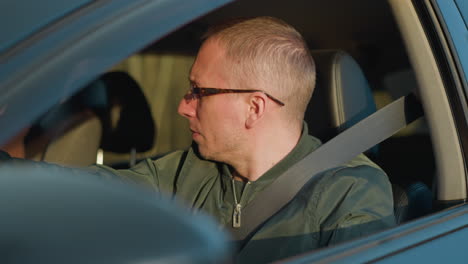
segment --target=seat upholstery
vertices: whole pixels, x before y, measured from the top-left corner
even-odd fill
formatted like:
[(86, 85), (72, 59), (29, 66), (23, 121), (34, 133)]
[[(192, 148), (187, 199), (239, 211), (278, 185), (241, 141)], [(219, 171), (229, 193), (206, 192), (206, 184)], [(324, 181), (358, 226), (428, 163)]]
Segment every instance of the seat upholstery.
[(105, 151), (120, 153), (142, 152), (151, 149), (154, 143), (155, 127), (149, 106), (141, 89), (134, 79), (124, 72), (107, 72), (92, 82), (81, 91), (69, 99), (53, 108), (39, 119), (33, 127), (28, 138), (27, 158), (72, 166), (86, 166), (96, 163), (97, 152), (101, 148)]
[(99, 147), (102, 133), (102, 128), (99, 120), (95, 115), (91, 115), (85, 120), (77, 124), (70, 130), (51, 141), (44, 155), (43, 160), (46, 161), (64, 165), (81, 167), (84, 166), (88, 166), (96, 162), (97, 151)]
[(432, 211), (432, 199), (433, 201), (432, 193), (424, 183), (416, 181), (406, 186), (402, 185), (392, 184), (394, 203), (394, 208), (395, 216), (397, 223), (402, 223), (415, 218), (426, 215)]
[(101, 143), (102, 133), (102, 125), (99, 118), (96, 113), (97, 110), (105, 107), (107, 103), (104, 90), (88, 86), (67, 100), (57, 105), (51, 109), (45, 114), (33, 125), (26, 138), (26, 157), (30, 159), (50, 162), (75, 167), (87, 166), (95, 163), (97, 152)]
[[(376, 106), (373, 98), (371, 89), (365, 76), (360, 67), (354, 59), (343, 51), (337, 50), (317, 50), (311, 52), (313, 58), (316, 64), (317, 72), (317, 81), (314, 93), (305, 115), (304, 119), (308, 124), (310, 133), (325, 142), (344, 130), (352, 126), (369, 115), (376, 111)], [(431, 211), (432, 199), (432, 193), (426, 185), (420, 182), (413, 182), (400, 186), (393, 183), (394, 201), (394, 206), (397, 223), (401, 223), (428, 213)], [(378, 159), (378, 148), (376, 145), (365, 153), (372, 158)]]
[[(317, 67), (317, 75), (316, 88), (306, 113), (305, 119), (309, 125), (309, 131), (323, 141), (327, 141), (340, 132), (350, 127), (377, 110), (372, 95), (370, 87), (361, 69), (354, 59), (345, 52), (337, 50), (319, 50), (311, 52)], [(324, 109), (328, 113), (323, 113)]]
[(98, 113), (103, 125), (103, 139), (100, 147), (107, 153), (130, 154), (130, 160), (117, 164), (112, 164), (113, 167), (125, 168), (134, 165), (136, 161), (136, 154), (152, 149), (154, 142), (156, 130), (150, 107), (142, 90), (138, 83), (126, 72), (118, 71), (113, 71), (103, 75), (96, 81), (94, 85), (99, 86), (104, 86), (108, 96), (109, 106)]

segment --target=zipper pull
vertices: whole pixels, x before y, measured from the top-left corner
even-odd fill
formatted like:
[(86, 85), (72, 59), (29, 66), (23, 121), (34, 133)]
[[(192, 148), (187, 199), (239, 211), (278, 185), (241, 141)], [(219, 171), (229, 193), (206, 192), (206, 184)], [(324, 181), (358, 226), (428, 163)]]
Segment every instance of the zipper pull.
[(233, 217), (233, 228), (240, 228), (241, 226), (241, 204), (236, 204), (236, 207), (234, 208)]

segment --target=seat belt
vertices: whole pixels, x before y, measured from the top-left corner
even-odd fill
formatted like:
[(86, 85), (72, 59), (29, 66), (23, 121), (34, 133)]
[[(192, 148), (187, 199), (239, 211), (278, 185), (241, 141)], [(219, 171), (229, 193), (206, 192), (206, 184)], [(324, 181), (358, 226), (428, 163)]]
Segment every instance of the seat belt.
[(377, 144), (388, 138), (410, 123), (423, 115), (422, 107), (413, 94), (411, 94), (400, 98), (364, 119), (327, 142), (298, 162), (281, 175), (271, 184), (259, 193), (242, 211), (242, 224), (240, 228), (235, 228), (228, 224), (227, 227), (233, 236), (234, 240), (241, 241), (248, 239), (271, 217), (288, 204), (302, 188), (306, 184), (318, 180), (324, 171), (342, 165)]

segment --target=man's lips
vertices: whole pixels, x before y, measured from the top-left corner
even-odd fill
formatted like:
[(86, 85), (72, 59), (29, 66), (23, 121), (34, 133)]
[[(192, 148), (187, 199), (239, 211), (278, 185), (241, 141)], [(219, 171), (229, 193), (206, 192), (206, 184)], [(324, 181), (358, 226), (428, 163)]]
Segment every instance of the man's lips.
[(198, 137), (200, 134), (200, 133), (193, 129), (190, 129), (190, 130), (192, 134), (192, 138)]

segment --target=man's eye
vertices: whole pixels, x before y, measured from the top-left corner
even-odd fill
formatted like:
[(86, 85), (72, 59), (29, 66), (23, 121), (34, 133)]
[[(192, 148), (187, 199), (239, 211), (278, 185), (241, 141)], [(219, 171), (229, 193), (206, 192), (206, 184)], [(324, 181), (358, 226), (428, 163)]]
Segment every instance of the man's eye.
[(191, 88), (192, 93), (198, 93), (196, 94), (201, 93), (202, 93), (201, 89), (195, 84), (193, 84), (192, 83)]

